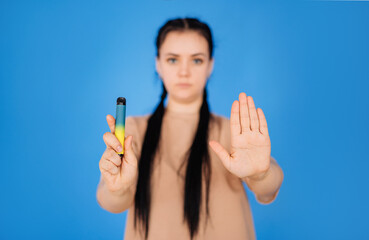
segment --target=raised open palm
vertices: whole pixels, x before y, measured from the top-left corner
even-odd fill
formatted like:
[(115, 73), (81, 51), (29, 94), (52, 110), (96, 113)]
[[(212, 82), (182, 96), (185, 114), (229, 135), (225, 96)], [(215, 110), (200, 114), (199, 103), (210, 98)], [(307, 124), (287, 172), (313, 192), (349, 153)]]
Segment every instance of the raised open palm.
[(218, 141), (210, 141), (209, 144), (224, 164), (225, 168), (235, 175), (241, 178), (247, 177), (254, 178), (259, 178), (265, 174), (269, 168), (270, 164), (271, 144), (265, 116), (261, 108), (256, 109), (252, 96), (248, 96), (244, 93), (239, 93), (239, 101), (234, 101), (232, 105), (230, 121), (231, 135), (231, 150), (230, 154)]

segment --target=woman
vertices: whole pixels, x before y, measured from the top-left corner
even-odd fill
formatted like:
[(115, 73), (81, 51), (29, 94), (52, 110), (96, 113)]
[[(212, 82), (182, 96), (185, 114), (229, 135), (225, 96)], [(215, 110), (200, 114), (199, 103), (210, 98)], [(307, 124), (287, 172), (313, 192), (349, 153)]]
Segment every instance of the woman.
[[(239, 93), (239, 99), (233, 102), (230, 119), (209, 112), (207, 100), (206, 84), (212, 72), (214, 63), (212, 35), (208, 25), (192, 18), (169, 20), (159, 31), (156, 41), (157, 52), (156, 69), (163, 83), (163, 91), (160, 103), (153, 114), (143, 116), (127, 117), (126, 126), (125, 154), (122, 160), (118, 155), (122, 147), (114, 134), (115, 118), (107, 114), (107, 121), (111, 131), (104, 134), (104, 141), (107, 147), (99, 163), (101, 178), (97, 192), (97, 199), (102, 208), (114, 213), (119, 213), (129, 209), (125, 233), (125, 239), (255, 239), (252, 215), (242, 181), (253, 191), (258, 201), (265, 204), (272, 202), (276, 197), (283, 180), (283, 172), (271, 154), (271, 145), (265, 117), (261, 108), (256, 109), (252, 98), (244, 93)], [(168, 94), (168, 103), (165, 108), (164, 101)]]

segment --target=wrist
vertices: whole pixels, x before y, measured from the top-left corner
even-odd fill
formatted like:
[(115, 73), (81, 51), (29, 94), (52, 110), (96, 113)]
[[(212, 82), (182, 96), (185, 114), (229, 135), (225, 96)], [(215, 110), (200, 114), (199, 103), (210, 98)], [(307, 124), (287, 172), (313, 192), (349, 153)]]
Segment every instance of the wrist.
[(261, 173), (255, 174), (256, 175), (247, 176), (243, 178), (244, 180), (256, 182), (264, 180), (270, 173), (271, 169), (271, 165), (267, 170)]
[(119, 198), (123, 196), (129, 192), (130, 192), (132, 187), (131, 185), (127, 187), (125, 187), (118, 189), (109, 189), (109, 188), (105, 182), (104, 181), (102, 188), (103, 186), (104, 191), (108, 194), (114, 197), (115, 197)]

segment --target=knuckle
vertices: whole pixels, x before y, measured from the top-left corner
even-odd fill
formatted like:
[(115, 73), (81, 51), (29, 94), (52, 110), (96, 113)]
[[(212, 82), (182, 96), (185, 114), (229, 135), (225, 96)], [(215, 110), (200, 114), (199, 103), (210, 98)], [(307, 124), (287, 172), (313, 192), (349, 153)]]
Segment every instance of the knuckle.
[(104, 166), (105, 164), (105, 168), (107, 171), (111, 171), (112, 167), (112, 163), (109, 161), (105, 161)]
[(105, 132), (103, 135), (103, 138), (105, 142), (107, 141), (109, 134), (109, 132)]
[(110, 149), (107, 151), (107, 159), (109, 159), (109, 160), (114, 158), (114, 154), (115, 154), (114, 150)]
[(101, 160), (99, 165), (100, 167), (100, 169), (102, 169), (106, 170), (107, 169), (106, 166), (106, 160)]
[[(119, 166), (121, 164), (121, 160), (117, 157), (114, 157), (113, 161), (115, 165)], [(118, 155), (117, 154), (117, 156), (118, 156)]]
[(112, 169), (112, 163), (111, 162), (107, 162), (107, 168), (110, 172)]
[(107, 159), (109, 156), (109, 151), (108, 150), (110, 149), (107, 148), (102, 157), (102, 159)]
[[(111, 156), (109, 160), (111, 162), (115, 164), (116, 164), (117, 160), (116, 161), (116, 156)], [(116, 153), (115, 155), (117, 155)]]

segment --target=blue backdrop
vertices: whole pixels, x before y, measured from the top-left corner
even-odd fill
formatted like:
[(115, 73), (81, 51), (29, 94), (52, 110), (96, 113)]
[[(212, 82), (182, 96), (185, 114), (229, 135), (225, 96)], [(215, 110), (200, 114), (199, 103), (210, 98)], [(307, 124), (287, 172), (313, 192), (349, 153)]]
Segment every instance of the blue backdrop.
[(272, 153), (284, 171), (285, 177), (277, 199), (271, 205), (260, 205), (248, 189), (258, 239), (368, 239), (368, 157), (369, 83), (369, 2), (317, 1), (285, 2), (168, 0), (164, 1), (2, 1), (0, 5), (0, 68), (1, 158), (0, 239), (123, 239), (126, 213), (112, 214), (100, 208), (95, 196), (100, 174), (98, 163), (105, 148), (102, 135), (109, 130), (105, 118), (107, 114), (115, 115), (115, 101), (118, 96), (127, 97), (127, 115), (138, 115), (150, 113), (159, 101), (161, 86), (155, 72), (154, 58), (155, 54), (154, 40), (159, 27), (168, 19), (174, 17), (196, 17), (210, 25), (213, 31), (215, 43), (215, 68), (209, 84), (209, 103), (213, 112), (229, 117), (231, 105), (241, 91), (254, 97), (256, 105), (264, 110), (267, 119), (272, 145)]

